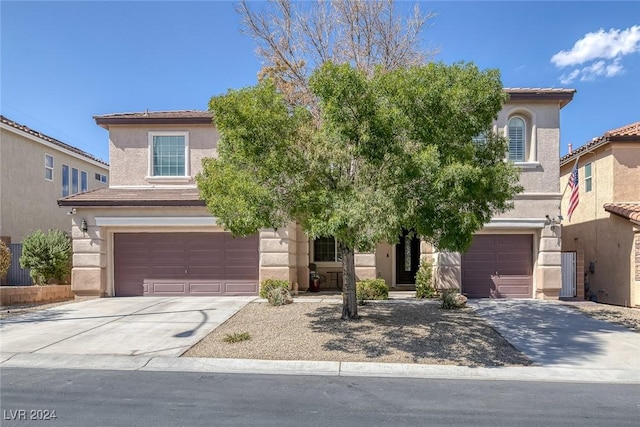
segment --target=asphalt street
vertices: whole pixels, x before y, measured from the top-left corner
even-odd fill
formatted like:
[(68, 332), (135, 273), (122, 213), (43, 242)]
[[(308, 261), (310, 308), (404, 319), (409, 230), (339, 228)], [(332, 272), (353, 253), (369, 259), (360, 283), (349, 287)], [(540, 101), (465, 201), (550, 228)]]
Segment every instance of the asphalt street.
[(398, 426), (571, 426), (636, 425), (640, 416), (640, 385), (509, 381), (445, 380), (427, 379), (233, 374), (53, 369), (4, 368), (0, 371), (2, 426), (139, 426), (211, 426), (215, 425), (308, 426), (342, 425), (357, 426), (391, 425)]

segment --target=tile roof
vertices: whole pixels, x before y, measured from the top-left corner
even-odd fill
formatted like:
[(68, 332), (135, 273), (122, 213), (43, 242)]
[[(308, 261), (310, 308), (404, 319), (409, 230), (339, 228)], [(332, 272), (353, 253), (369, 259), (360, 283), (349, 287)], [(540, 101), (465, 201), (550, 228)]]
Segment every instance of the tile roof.
[(536, 88), (514, 87), (507, 87), (502, 89), (508, 93), (516, 93), (539, 94), (553, 94), (557, 93), (572, 94), (576, 94), (576, 89), (560, 88), (552, 88), (554, 87), (546, 88)]
[(576, 89), (558, 88), (504, 88), (503, 90), (508, 94), (511, 101), (559, 101), (559, 107), (562, 108), (571, 102), (576, 92)]
[(622, 127), (608, 131), (601, 136), (594, 138), (589, 142), (573, 150), (572, 152), (561, 157), (560, 162), (561, 166), (574, 159), (582, 153), (596, 146), (602, 145), (611, 142), (618, 142), (633, 141), (640, 142), (640, 121), (638, 121)]
[(26, 126), (9, 119), (4, 116), (0, 115), (0, 122), (11, 127), (41, 139), (44, 141), (51, 143), (64, 149), (106, 166), (110, 166), (108, 163), (86, 152), (58, 140)]
[(640, 202), (624, 202), (620, 203), (608, 203), (604, 205), (605, 211), (621, 216), (632, 221), (640, 223)]
[(58, 206), (75, 207), (98, 207), (115, 206), (119, 207), (128, 206), (155, 206), (159, 207), (166, 206), (206, 206), (199, 196), (199, 189), (192, 187), (184, 188), (102, 188), (66, 197), (58, 200)]
[(213, 116), (211, 112), (196, 110), (179, 110), (175, 111), (149, 111), (141, 112), (119, 113), (93, 116), (98, 125), (106, 129), (112, 124), (117, 124), (121, 125), (126, 124), (212, 124)]

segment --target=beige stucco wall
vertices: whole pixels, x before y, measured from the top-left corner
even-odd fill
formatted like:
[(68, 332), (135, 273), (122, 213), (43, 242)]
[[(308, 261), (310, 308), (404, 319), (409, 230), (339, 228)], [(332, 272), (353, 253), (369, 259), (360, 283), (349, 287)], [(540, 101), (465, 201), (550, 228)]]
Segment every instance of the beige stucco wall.
[[(218, 133), (213, 125), (110, 125), (109, 132), (109, 147), (111, 170), (111, 186), (144, 186), (169, 184), (186, 185), (194, 185), (197, 173), (201, 171), (203, 157), (217, 157), (217, 149)], [(189, 180), (173, 180), (169, 178), (157, 179), (150, 178), (150, 163), (149, 134), (153, 131), (165, 131), (188, 132), (189, 148)]]
[(631, 201), (640, 201), (640, 141), (633, 143), (616, 143), (612, 144), (613, 164), (613, 180), (614, 184), (613, 193), (613, 200), (618, 202)]
[[(640, 284), (636, 277), (636, 255), (635, 242), (639, 227), (628, 220), (605, 211), (603, 205), (607, 203), (631, 201), (640, 201), (640, 143), (624, 143), (607, 144), (581, 155), (578, 164), (579, 170), (580, 200), (570, 222), (566, 221), (563, 226), (563, 251), (584, 251), (584, 264), (583, 271), (578, 271), (578, 284), (583, 276), (598, 302), (620, 305), (640, 305), (638, 288)], [(592, 191), (586, 193), (584, 166), (587, 162), (592, 164)], [(563, 189), (576, 161), (571, 161), (561, 167), (561, 184)], [(566, 216), (571, 191), (567, 189), (562, 201), (563, 212)]]
[[(28, 235), (38, 229), (47, 230), (53, 228), (70, 231), (70, 220), (66, 209), (58, 207), (57, 200), (62, 197), (62, 164), (88, 173), (88, 190), (107, 186), (94, 178), (96, 172), (108, 175), (108, 167), (99, 163), (78, 158), (56, 147), (44, 145), (31, 138), (3, 127), (0, 131), (0, 191), (1, 195), (0, 212), (0, 236), (10, 236), (12, 243), (19, 243)], [(45, 153), (54, 157), (53, 180), (45, 180)]]

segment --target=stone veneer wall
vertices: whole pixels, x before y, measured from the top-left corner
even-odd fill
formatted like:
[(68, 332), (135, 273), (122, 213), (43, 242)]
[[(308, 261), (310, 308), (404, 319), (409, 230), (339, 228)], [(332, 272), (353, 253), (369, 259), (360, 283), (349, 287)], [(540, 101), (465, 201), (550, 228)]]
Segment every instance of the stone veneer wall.
[(52, 285), (40, 286), (35, 285), (31, 286), (7, 286), (0, 287), (0, 305), (5, 306), (18, 304), (49, 303), (69, 300), (74, 299), (74, 295), (71, 289), (71, 285)]

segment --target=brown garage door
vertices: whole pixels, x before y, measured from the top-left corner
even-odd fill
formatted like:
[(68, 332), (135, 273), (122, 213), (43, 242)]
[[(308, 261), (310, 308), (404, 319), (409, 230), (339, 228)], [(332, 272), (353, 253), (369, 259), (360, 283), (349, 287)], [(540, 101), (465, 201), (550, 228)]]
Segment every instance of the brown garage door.
[(531, 298), (533, 282), (532, 277), (532, 235), (487, 235), (481, 234), (475, 236), (470, 249), (462, 255), (462, 293), (471, 298)]
[(258, 236), (254, 235), (243, 238), (233, 238), (230, 233), (217, 232), (215, 233), (118, 233), (114, 235), (114, 276), (116, 296), (225, 295), (254, 295), (258, 293)]

